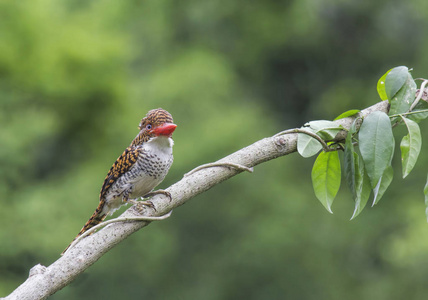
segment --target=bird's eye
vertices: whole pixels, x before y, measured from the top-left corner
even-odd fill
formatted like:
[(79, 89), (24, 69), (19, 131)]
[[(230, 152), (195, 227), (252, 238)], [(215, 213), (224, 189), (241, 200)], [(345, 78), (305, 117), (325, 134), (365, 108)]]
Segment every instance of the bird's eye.
[(147, 130), (151, 130), (152, 129), (152, 125), (151, 124), (147, 124), (146, 127)]

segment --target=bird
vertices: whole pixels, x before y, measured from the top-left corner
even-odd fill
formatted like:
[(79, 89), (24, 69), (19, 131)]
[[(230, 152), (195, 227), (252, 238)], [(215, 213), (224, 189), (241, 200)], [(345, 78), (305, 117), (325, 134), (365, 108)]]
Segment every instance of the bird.
[(149, 201), (136, 201), (135, 199), (146, 197), (150, 195), (160, 193), (168, 193), (160, 190), (152, 193), (152, 190), (161, 183), (167, 174), (173, 162), (173, 157), (172, 150), (174, 143), (172, 135), (177, 126), (173, 121), (172, 115), (167, 111), (161, 108), (157, 108), (149, 111), (139, 124), (139, 132), (131, 143), (115, 161), (105, 177), (99, 196), (99, 204), (93, 214), (67, 248), (62, 253), (62, 255), (66, 252), (72, 243), (85, 232), (103, 221), (107, 216), (111, 214), (123, 205), (129, 203), (144, 205), (153, 207), (153, 203)]

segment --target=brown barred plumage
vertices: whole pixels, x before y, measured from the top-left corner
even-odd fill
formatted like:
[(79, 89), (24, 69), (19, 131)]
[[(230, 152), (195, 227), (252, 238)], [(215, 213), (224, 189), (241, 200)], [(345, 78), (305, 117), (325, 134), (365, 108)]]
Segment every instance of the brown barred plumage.
[(104, 199), (107, 191), (111, 186), (111, 185), (115, 183), (118, 178), (130, 170), (130, 169), (136, 162), (140, 153), (142, 152), (142, 148), (138, 148), (131, 146), (129, 146), (114, 163), (110, 169), (105, 179), (100, 192), (99, 198)]
[[(176, 127), (170, 113), (160, 108), (149, 111), (139, 124), (140, 131), (131, 143), (113, 164), (104, 180), (99, 196), (100, 200), (98, 207), (93, 214), (80, 231), (73, 241), (89, 229), (100, 223), (105, 219), (107, 215), (111, 214), (130, 199), (142, 197), (147, 194), (163, 180), (167, 173), (172, 163), (172, 149), (173, 143), (171, 136)], [(67, 249), (70, 245), (63, 251), (63, 255)]]

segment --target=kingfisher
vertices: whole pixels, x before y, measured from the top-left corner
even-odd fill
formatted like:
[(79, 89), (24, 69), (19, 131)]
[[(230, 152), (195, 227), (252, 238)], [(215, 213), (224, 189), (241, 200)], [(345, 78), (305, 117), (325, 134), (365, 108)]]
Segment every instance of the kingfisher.
[[(95, 211), (74, 239), (75, 240), (89, 229), (102, 222), (107, 216), (111, 214), (123, 205), (129, 203), (149, 206), (153, 208), (153, 203), (149, 201), (136, 201), (135, 199), (147, 197), (152, 194), (152, 190), (161, 183), (167, 174), (173, 162), (173, 157), (172, 150), (174, 143), (172, 135), (177, 126), (173, 123), (173, 119), (170, 113), (162, 108), (158, 108), (149, 111), (141, 121), (138, 127), (140, 131), (131, 143), (113, 164), (106, 176), (99, 195), (99, 204)], [(64, 254), (71, 244), (61, 253)]]

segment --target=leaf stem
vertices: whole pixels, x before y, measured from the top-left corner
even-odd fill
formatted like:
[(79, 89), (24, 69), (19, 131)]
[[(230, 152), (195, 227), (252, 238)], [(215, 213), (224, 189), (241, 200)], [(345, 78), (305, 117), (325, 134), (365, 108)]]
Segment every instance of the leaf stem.
[(393, 119), (392, 118), (405, 116), (415, 114), (426, 112), (428, 112), (428, 109), (424, 109), (424, 110), (413, 111), (399, 114), (390, 115), (389, 118)]

